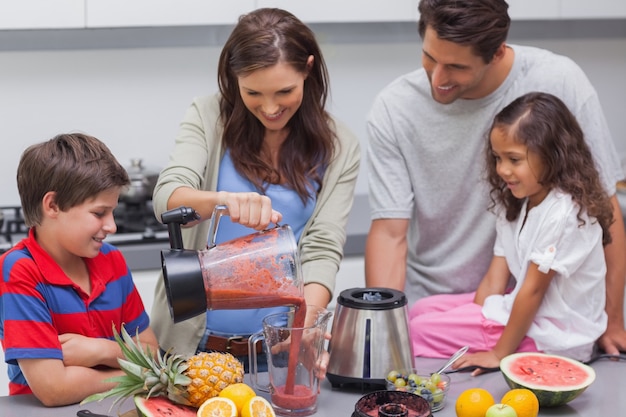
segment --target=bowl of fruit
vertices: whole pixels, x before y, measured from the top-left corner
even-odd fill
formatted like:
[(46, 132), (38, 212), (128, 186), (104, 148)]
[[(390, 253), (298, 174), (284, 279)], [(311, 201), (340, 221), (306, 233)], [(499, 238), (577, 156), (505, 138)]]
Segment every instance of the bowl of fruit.
[(433, 412), (441, 410), (444, 406), (451, 379), (445, 374), (434, 373), (428, 375), (420, 374), (414, 369), (407, 370), (393, 370), (389, 372), (386, 378), (386, 385), (388, 390), (410, 392), (419, 395), (428, 401)]

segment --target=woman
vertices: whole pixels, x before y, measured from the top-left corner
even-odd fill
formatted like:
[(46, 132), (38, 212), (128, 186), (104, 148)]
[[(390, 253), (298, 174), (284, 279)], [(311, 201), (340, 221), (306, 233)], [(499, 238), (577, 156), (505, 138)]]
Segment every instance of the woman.
[[(329, 91), (327, 70), (319, 47), (311, 30), (293, 15), (283, 10), (263, 8), (241, 17), (222, 50), (218, 70), (219, 94), (194, 100), (183, 121), (169, 164), (162, 172), (154, 191), (153, 202), (157, 219), (167, 210), (182, 206), (190, 206), (198, 212), (202, 220), (193, 227), (182, 230), (186, 249), (204, 249), (207, 244), (209, 221), (215, 205), (227, 205), (231, 221), (222, 219), (218, 230), (217, 243), (267, 228), (271, 223), (282, 222), (293, 228), (301, 258), (307, 304), (326, 307), (331, 299), (346, 237), (345, 227), (352, 204), (360, 160), (359, 140), (325, 111), (325, 104)], [(214, 311), (176, 324), (170, 319), (163, 283), (158, 281), (152, 315), (155, 332), (163, 349), (175, 348), (176, 352), (189, 354), (201, 350), (223, 350), (227, 348), (237, 356), (247, 357), (247, 336), (261, 330), (261, 319), (276, 309)]]

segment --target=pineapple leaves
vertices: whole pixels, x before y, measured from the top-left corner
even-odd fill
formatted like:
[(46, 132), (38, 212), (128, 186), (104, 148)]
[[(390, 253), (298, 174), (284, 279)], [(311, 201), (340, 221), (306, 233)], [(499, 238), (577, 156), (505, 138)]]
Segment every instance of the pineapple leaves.
[(124, 358), (118, 358), (119, 365), (124, 374), (106, 379), (104, 382), (114, 382), (116, 386), (105, 392), (93, 394), (84, 399), (81, 404), (96, 401), (100, 401), (106, 398), (116, 397), (111, 408), (120, 403), (125, 399), (138, 394), (148, 397), (167, 394), (171, 390), (177, 392), (173, 396), (183, 403), (187, 402), (184, 387), (191, 383), (191, 378), (181, 374), (188, 366), (181, 355), (173, 355), (168, 352), (163, 355), (158, 351), (153, 353), (149, 347), (144, 348), (139, 341), (139, 330), (137, 329), (135, 340), (129, 335), (124, 326), (121, 327), (121, 335), (113, 325), (114, 340), (118, 343), (123, 354)]

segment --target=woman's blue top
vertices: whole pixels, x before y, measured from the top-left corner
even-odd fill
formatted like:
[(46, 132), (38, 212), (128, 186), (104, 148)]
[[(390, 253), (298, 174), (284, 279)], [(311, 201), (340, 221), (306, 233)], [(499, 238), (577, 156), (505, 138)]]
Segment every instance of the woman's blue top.
[[(262, 330), (262, 320), (266, 315), (287, 310), (288, 307), (274, 307), (270, 308), (225, 310), (207, 310), (207, 331), (220, 336), (247, 336)], [(316, 199), (316, 194), (312, 192), (305, 205), (296, 192), (281, 185), (269, 184), (265, 193), (271, 200), (272, 208), (282, 213), (283, 217), (281, 224), (287, 224), (292, 228), (296, 241), (299, 241), (303, 230), (314, 210)], [(220, 164), (217, 191), (240, 192), (259, 192), (254, 185), (235, 170), (229, 151), (226, 151)], [(216, 238), (216, 244), (256, 232), (256, 230), (231, 222), (228, 216), (223, 216), (220, 221)]]

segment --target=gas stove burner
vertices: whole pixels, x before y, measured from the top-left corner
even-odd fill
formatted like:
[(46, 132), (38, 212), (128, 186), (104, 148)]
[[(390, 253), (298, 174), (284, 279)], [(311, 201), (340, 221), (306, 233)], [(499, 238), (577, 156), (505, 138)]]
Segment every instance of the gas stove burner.
[(11, 248), (17, 242), (28, 234), (28, 229), (25, 224), (20, 206), (8, 206), (4, 207), (0, 207), (0, 254), (5, 252)]
[(115, 210), (114, 215), (117, 227), (117, 233), (140, 233), (144, 234), (146, 238), (150, 238), (154, 236), (156, 232), (160, 231), (167, 230), (167, 227), (158, 222), (154, 214), (151, 202), (134, 203), (121, 202)]
[[(133, 204), (120, 202), (114, 213), (117, 230), (115, 234), (107, 236), (107, 242), (117, 246), (129, 246), (147, 243), (164, 243), (168, 242), (167, 226), (158, 222), (154, 215), (151, 201)], [(4, 253), (28, 235), (28, 227), (26, 227), (21, 208), (17, 206), (0, 207), (0, 254)]]

